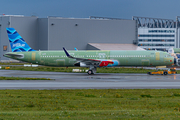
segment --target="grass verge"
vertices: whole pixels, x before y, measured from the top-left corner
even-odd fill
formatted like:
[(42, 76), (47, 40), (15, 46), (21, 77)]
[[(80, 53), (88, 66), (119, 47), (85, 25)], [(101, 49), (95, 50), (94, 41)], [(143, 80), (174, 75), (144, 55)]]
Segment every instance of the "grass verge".
[(49, 78), (34, 78), (20, 77), (6, 77), (0, 76), (0, 80), (52, 80)]
[(0, 90), (0, 119), (19, 119), (17, 120), (26, 119), (35, 119), (39, 120), (44, 119), (85, 119), (89, 120), (96, 119), (155, 119), (179, 119), (180, 113), (180, 106), (179, 102), (180, 96), (179, 89), (165, 89), (153, 90), (143, 89), (139, 90), (115, 89), (109, 89), (99, 90), (90, 89), (86, 90)]
[[(49, 67), (45, 66), (33, 67), (15, 66), (10, 66), (9, 70), (18, 70), (33, 71), (43, 71), (58, 72), (72, 72), (73, 69), (79, 69), (83, 71), (81, 72), (86, 72), (84, 71), (89, 69), (88, 68), (72, 67), (67, 67), (69, 68), (63, 67)], [(113, 68), (97, 68), (97, 73), (143, 73), (152, 72), (156, 70), (152, 70), (140, 68), (129, 68), (119, 67), (115, 67)], [(180, 70), (177, 70), (178, 75), (180, 72)], [(5, 66), (2, 66), (2, 69), (5, 69)]]

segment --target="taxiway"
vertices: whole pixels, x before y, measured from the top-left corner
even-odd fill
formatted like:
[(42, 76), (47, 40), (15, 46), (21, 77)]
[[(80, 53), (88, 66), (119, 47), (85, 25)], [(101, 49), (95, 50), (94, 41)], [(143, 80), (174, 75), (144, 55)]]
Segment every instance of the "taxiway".
[(12, 77), (26, 77), (45, 78), (49, 78), (54, 80), (0, 80), (0, 89), (160, 89), (169, 88), (171, 89), (180, 88), (180, 74), (172, 75), (155, 75), (139, 74), (135, 74), (113, 73), (98, 73), (94, 75), (87, 75), (87, 73), (73, 73), (53, 72), (49, 72), (29, 71), (7, 70), (0, 70), (0, 76)]

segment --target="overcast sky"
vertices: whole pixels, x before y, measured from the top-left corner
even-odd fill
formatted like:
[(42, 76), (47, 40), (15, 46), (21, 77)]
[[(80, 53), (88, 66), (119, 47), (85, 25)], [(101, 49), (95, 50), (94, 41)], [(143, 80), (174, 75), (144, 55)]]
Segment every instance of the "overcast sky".
[(50, 16), (68, 17), (68, 18), (72, 17), (77, 18), (88, 18), (89, 16), (108, 17), (117, 18), (132, 19), (132, 16), (151, 17), (155, 18), (174, 19), (175, 21), (176, 16), (180, 16), (180, 0), (0, 0), (0, 15), (4, 14), (9, 15), (21, 15), (30, 16), (34, 15), (40, 17), (40, 18)]

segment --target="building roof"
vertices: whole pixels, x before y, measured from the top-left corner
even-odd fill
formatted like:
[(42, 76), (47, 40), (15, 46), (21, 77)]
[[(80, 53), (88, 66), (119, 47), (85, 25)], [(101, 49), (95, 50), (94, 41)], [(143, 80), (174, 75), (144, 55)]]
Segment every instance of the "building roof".
[(101, 50), (144, 50), (144, 49), (137, 46), (133, 44), (118, 44), (104, 43), (88, 43), (88, 45), (89, 45), (96, 49)]

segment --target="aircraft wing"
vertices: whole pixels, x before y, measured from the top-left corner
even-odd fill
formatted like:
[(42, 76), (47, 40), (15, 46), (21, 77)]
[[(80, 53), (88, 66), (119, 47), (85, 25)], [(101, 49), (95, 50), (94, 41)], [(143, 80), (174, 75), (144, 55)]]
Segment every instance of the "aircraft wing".
[(98, 66), (102, 61), (101, 60), (91, 59), (80, 58), (74, 57), (69, 54), (63, 46), (63, 49), (69, 59), (70, 58), (75, 59), (80, 62), (86, 63), (88, 65), (92, 64), (93, 65)]

